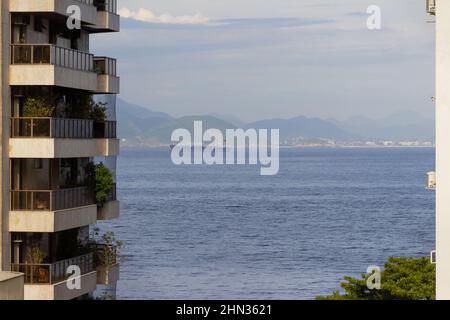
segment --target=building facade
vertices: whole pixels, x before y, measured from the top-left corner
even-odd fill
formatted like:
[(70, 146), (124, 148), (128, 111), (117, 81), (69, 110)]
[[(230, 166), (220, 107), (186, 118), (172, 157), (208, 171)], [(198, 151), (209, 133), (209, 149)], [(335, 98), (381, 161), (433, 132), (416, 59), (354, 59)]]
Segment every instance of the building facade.
[(426, 0), (428, 14), (435, 16), (436, 20), (436, 127), (436, 177), (435, 181), (436, 187), (436, 275), (436, 298), (439, 300), (450, 300), (450, 200), (450, 128), (449, 124), (450, 118), (450, 41), (447, 36), (450, 32), (450, 2), (443, 0)]
[[(112, 243), (104, 243), (93, 235), (93, 226), (99, 221), (117, 218), (120, 212), (115, 190), (115, 159), (119, 151), (119, 141), (116, 134), (115, 99), (120, 87), (116, 59), (102, 56), (96, 57), (90, 51), (90, 37), (94, 34), (119, 31), (120, 25), (116, 0), (1, 0), (0, 31), (1, 114), (0, 131), (1, 136), (0, 179), (0, 297), (48, 300), (90, 298), (100, 284), (113, 286), (118, 278), (119, 269), (116, 249)], [(99, 176), (108, 182), (106, 188), (100, 189), (96, 183)], [(17, 288), (17, 295), (11, 292)]]

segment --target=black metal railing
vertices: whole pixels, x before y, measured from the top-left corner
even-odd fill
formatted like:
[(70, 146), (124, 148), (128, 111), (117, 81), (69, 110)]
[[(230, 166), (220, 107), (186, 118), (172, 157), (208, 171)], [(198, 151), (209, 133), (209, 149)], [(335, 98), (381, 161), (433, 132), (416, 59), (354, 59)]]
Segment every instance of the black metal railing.
[(117, 186), (115, 182), (112, 189), (109, 193), (107, 197), (107, 202), (113, 201), (117, 200)]
[(94, 57), (94, 69), (96, 73), (102, 75), (106, 75), (117, 76), (117, 60), (113, 58), (105, 57)]
[(11, 118), (11, 137), (14, 138), (26, 137), (31, 138), (41, 138), (45, 137), (52, 138), (63, 138), (86, 139), (94, 137), (94, 121), (85, 119), (76, 119), (41, 117), (37, 118), (29, 117), (18, 117), (14, 118)]
[(60, 261), (50, 264), (30, 264), (26, 263), (18, 264), (11, 264), (11, 271), (23, 273), (24, 275), (24, 280), (25, 284), (54, 284), (68, 279), (73, 273), (68, 273), (70, 265), (79, 267), (82, 275), (95, 271), (94, 264), (94, 253), (90, 253), (84, 255)]
[(98, 139), (109, 138), (117, 138), (117, 125), (115, 121), (97, 121), (86, 119), (54, 118), (47, 117), (16, 117), (11, 119), (11, 138), (49, 138), (72, 139), (87, 139), (94, 138)]
[(11, 62), (13, 65), (22, 64), (50, 64), (73, 69), (92, 72), (94, 71), (94, 56), (91, 54), (71, 49), (56, 46), (49, 44), (41, 45), (43, 44), (15, 44), (11, 45), (12, 52), (11, 54), (12, 58)]
[(11, 210), (16, 211), (55, 211), (86, 206), (95, 204), (94, 189), (87, 186), (85, 187), (81, 187), (46, 191), (48, 190), (11, 190)]
[(117, 125), (116, 121), (95, 121), (94, 126), (94, 138), (99, 139), (105, 138), (106, 139), (113, 139), (117, 138)]

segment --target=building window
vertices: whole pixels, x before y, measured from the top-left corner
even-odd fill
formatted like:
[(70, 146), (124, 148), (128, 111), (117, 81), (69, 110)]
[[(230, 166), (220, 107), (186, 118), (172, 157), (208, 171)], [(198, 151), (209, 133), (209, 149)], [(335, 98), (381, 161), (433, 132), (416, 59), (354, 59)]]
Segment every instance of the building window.
[(34, 169), (43, 169), (43, 163), (42, 159), (35, 159), (34, 162)]
[(42, 32), (46, 29), (42, 19), (41, 17), (34, 17), (34, 30), (37, 32)]

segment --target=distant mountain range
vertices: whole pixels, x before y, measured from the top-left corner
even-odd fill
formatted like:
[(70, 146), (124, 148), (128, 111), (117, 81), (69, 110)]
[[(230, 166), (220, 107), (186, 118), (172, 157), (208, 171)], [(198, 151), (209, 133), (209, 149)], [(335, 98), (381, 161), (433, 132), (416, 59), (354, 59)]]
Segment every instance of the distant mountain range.
[(176, 118), (161, 112), (154, 112), (147, 108), (129, 103), (119, 98), (117, 104), (117, 117), (119, 121), (118, 134), (123, 139), (125, 145), (165, 145), (170, 144), (171, 133), (178, 128), (193, 129), (193, 122), (198, 119), (203, 121), (204, 129), (215, 128), (222, 130), (234, 128), (280, 129), (280, 138), (283, 144), (297, 144), (302, 141), (329, 140), (340, 142), (383, 140), (402, 141), (434, 141), (434, 120), (426, 118), (409, 111), (398, 112), (391, 116), (375, 120), (360, 116), (354, 117), (344, 121), (329, 119), (310, 118), (301, 116), (289, 119), (270, 119), (249, 123), (245, 123), (232, 115), (226, 115), (214, 114)]

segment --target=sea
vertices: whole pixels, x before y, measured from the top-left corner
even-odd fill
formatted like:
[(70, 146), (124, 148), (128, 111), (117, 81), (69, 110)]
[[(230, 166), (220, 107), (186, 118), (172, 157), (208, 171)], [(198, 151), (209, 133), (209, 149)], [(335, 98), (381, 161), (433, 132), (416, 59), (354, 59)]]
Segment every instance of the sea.
[(139, 149), (123, 148), (117, 167), (118, 195), (121, 202), (121, 217), (117, 221), (101, 223), (100, 227), (114, 231), (117, 237), (125, 243), (121, 251), (121, 273), (117, 288), (117, 299), (313, 299), (317, 296), (330, 294), (339, 288), (344, 276), (360, 276), (370, 266), (382, 266), (389, 256), (427, 257), (435, 247), (435, 193), (425, 189), (426, 173), (435, 169), (434, 148), (287, 148), (280, 151), (280, 173), (275, 176), (260, 176), (260, 167), (243, 165), (217, 166), (195, 165), (177, 166), (172, 163), (169, 148)]

